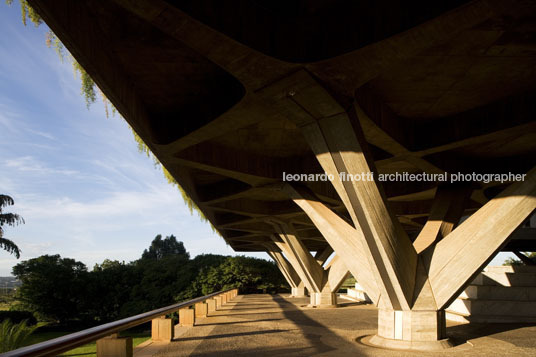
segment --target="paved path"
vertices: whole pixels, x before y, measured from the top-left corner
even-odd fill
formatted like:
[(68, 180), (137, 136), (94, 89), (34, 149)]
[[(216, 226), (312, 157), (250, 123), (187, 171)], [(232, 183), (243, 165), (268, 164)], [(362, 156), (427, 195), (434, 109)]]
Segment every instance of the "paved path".
[[(355, 341), (360, 337), (375, 333), (377, 324), (377, 312), (374, 306), (354, 303), (335, 309), (313, 309), (305, 307), (309, 299), (287, 298), (281, 295), (240, 295), (209, 317), (198, 320), (199, 325), (193, 328), (178, 328), (176, 339), (162, 348), (155, 356), (256, 356), (415, 356), (435, 356), (439, 354), (392, 351), (370, 347)], [(487, 325), (472, 324), (474, 325), (449, 325), (447, 332), (458, 344), (468, 338), (473, 345), (461, 344), (439, 355), (448, 356), (536, 356), (536, 325), (491, 324)]]

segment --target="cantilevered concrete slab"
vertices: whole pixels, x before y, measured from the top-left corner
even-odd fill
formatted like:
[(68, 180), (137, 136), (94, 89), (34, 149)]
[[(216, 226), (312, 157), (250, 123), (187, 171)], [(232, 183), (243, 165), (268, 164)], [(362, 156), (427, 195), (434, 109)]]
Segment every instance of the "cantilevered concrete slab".
[[(288, 1), (230, 0), (162, 1), (28, 0), (233, 249), (240, 252), (265, 251), (274, 243), (312, 295), (325, 293), (344, 269), (322, 266), (332, 248), (340, 266), (348, 268), (380, 310), (377, 342), (406, 348), (429, 344), (446, 346), (444, 310), (499, 250), (536, 250), (535, 240), (515, 232), (536, 209), (536, 40), (536, 2), (516, 0), (506, 2), (492, 0), (425, 2)], [(439, 181), (349, 181), (337, 178), (339, 174), (359, 176), (369, 174), (504, 174), (525, 175), (523, 182), (476, 180), (452, 184)], [(332, 173), (334, 181), (287, 182), (284, 175)]]

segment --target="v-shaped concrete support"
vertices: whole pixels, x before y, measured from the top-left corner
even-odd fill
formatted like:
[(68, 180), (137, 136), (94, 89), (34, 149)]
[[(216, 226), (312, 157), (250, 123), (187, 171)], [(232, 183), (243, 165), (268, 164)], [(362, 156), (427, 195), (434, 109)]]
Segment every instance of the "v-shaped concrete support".
[(508, 238), (519, 226), (536, 208), (536, 167), (527, 173), (524, 181), (512, 184), (500, 194), (482, 207), (433, 247), (430, 264), (429, 275), (430, 280), (438, 308), (442, 309), (450, 303), (464, 287), (493, 257), (498, 250), (506, 243)]
[(311, 254), (302, 243), (297, 235), (292, 223), (268, 220), (274, 227), (278, 234), (271, 237), (276, 245), (286, 256), (288, 260), (302, 280), (310, 293), (312, 306), (336, 306), (336, 292), (348, 274), (349, 272), (344, 262), (336, 256), (324, 270), (321, 265)]
[(298, 238), (292, 223), (272, 222), (282, 243), (275, 240), (274, 241), (279, 248), (283, 251), (290, 261), (294, 261), (296, 265), (295, 269), (310, 291), (321, 292), (324, 280), (324, 275), (323, 270)]
[(352, 274), (363, 287), (371, 299), (377, 305), (379, 301), (380, 293), (366, 254), (366, 250), (363, 246), (362, 232), (354, 228), (316, 198), (311, 192), (304, 188), (286, 184), (283, 189), (302, 209), (309, 217), (323, 236), (333, 248), (338, 256), (344, 261), (347, 267)]
[(340, 287), (346, 279), (350, 274), (349, 270), (344, 262), (339, 256), (335, 256), (326, 267), (328, 284), (331, 291), (335, 292), (339, 290)]
[(295, 288), (299, 286), (301, 282), (301, 280), (296, 272), (287, 259), (283, 256), (281, 252), (274, 250), (267, 250), (267, 252), (270, 256), (276, 263), (276, 264), (291, 287), (291, 288)]

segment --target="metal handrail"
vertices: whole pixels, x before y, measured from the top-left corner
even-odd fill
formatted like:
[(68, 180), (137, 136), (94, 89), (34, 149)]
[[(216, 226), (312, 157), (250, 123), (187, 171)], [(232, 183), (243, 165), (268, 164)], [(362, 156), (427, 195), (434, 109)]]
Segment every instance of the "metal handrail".
[(235, 289), (228, 289), (190, 300), (140, 314), (80, 331), (43, 342), (20, 348), (15, 350), (0, 354), (0, 357), (39, 356), (49, 356), (65, 352), (82, 345), (147, 322), (159, 317), (176, 311), (182, 308), (188, 307), (218, 295), (234, 290)]

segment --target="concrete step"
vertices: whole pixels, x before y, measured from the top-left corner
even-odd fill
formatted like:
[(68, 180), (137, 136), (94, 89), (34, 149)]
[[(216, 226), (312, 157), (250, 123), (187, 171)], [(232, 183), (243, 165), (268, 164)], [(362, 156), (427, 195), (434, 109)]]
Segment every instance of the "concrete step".
[(367, 294), (362, 290), (358, 288), (351, 288), (347, 289), (347, 295), (352, 298), (358, 301), (371, 302), (371, 301)]
[(458, 298), (465, 299), (474, 299), (497, 300), (524, 301), (532, 301), (536, 302), (536, 286), (513, 286), (491, 285), (469, 285), (461, 294)]
[(463, 323), (470, 323), (468, 322), (477, 323), (536, 323), (536, 317), (526, 316), (513, 316), (503, 315), (499, 316), (495, 315), (470, 315), (470, 316), (446, 310), (446, 319), (451, 321)]
[(536, 317), (536, 301), (520, 301), (498, 300), (492, 300), (480, 299), (476, 300), (470, 299), (457, 299), (445, 310), (462, 315), (469, 315), (473, 316), (482, 315), (507, 316)]
[(494, 285), (498, 286), (519, 287), (532, 287), (536, 286), (536, 273), (530, 272), (520, 272), (496, 271), (487, 271), (479, 274), (471, 283), (471, 285)]

